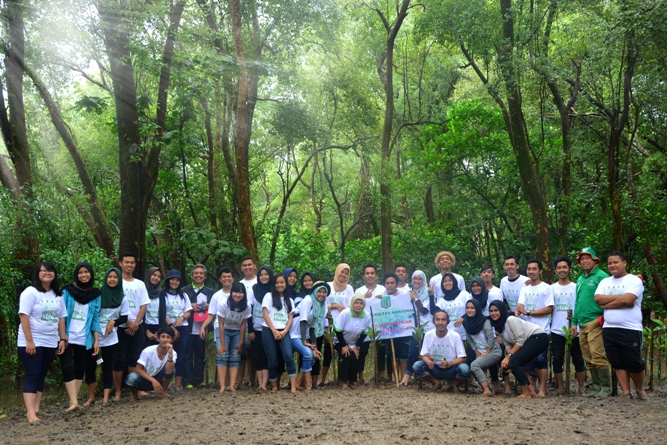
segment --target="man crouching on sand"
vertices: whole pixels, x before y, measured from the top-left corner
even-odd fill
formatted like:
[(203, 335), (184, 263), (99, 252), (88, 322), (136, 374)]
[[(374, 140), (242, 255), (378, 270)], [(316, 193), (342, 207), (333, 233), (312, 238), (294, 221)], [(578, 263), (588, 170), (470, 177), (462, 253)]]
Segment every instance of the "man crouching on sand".
[(125, 381), (126, 385), (131, 389), (132, 398), (133, 402), (138, 400), (138, 391), (153, 391), (161, 397), (168, 397), (166, 390), (174, 375), (174, 369), (177, 355), (173, 348), (172, 342), (175, 336), (174, 329), (169, 326), (164, 326), (158, 332), (159, 344), (150, 346), (144, 349), (141, 354), (134, 372), (129, 373)]

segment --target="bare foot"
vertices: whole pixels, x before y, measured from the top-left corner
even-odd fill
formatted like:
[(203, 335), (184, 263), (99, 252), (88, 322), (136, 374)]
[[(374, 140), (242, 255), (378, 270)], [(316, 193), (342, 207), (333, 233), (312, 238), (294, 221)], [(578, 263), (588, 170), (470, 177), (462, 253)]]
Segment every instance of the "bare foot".
[(158, 393), (158, 397), (161, 398), (166, 398), (171, 397), (170, 394), (165, 391), (162, 391)]
[(644, 391), (639, 391), (635, 394), (637, 394), (637, 398), (642, 401), (644, 401), (648, 400), (648, 396), (646, 392)]
[[(535, 397), (540, 398), (545, 398), (546, 396), (546, 394), (541, 392), (541, 391), (535, 395), (537, 396)], [(532, 394), (531, 395), (532, 397)]]
[(77, 410), (81, 408), (80, 405), (76, 404), (74, 405), (70, 405), (66, 412), (71, 412)]
[(231, 392), (236, 392), (237, 390), (236, 386), (231, 386), (227, 389)]
[(93, 398), (89, 398), (84, 404), (84, 406), (89, 407), (95, 404), (95, 400), (94, 396)]
[(341, 385), (343, 389), (347, 389), (349, 388), (347, 384), (346, 383), (342, 383), (342, 385)]
[(442, 388), (442, 384), (443, 383), (439, 382), (438, 383), (434, 385), (433, 391), (437, 391), (441, 389)]
[(277, 387), (273, 387), (271, 390), (272, 393), (274, 393), (278, 391), (278, 387), (276, 386)]
[(31, 423), (35, 423), (40, 421), (40, 419), (36, 416), (38, 415), (34, 415), (32, 416), (28, 416), (28, 422)]
[(116, 402), (120, 402), (121, 400), (121, 393), (119, 393), (117, 392), (115, 396), (115, 400)]
[(104, 401), (103, 400), (102, 406), (105, 407), (109, 406), (110, 404), (108, 400)]
[(482, 396), (491, 397), (494, 395), (491, 391), (483, 391), (481, 394)]
[(515, 397), (518, 399), (529, 399), (533, 398), (532, 395), (528, 394), (522, 394)]

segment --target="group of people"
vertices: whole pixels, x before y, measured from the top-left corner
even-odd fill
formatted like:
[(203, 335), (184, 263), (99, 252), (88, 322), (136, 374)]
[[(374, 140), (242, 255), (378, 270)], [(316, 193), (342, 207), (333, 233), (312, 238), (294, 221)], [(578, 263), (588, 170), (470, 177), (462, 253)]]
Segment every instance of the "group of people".
[[(96, 288), (93, 267), (84, 261), (75, 266), (72, 282), (61, 288), (54, 265), (44, 261), (37, 266), (33, 282), (20, 296), (18, 351), (25, 370), (23, 393), (29, 422), (38, 421), (45, 377), (56, 354), (60, 361), (71, 410), (79, 409), (78, 396), (84, 379), (87, 385), (87, 406), (95, 402), (96, 367), (101, 364), (103, 380), (103, 404), (108, 404), (112, 388), (120, 401), (124, 382), (135, 401), (140, 391), (153, 391), (163, 397), (173, 378), (175, 391), (203, 384), (207, 333), (213, 330), (216, 344), (216, 365), (220, 391), (235, 391), (247, 371), (259, 390), (277, 391), (282, 374), (287, 371), (292, 392), (325, 384), (334, 356), (339, 362), (337, 379), (343, 388), (354, 388), (362, 380), (370, 345), (375, 344), (379, 377), (386, 380), (389, 373), (406, 386), (412, 377), (428, 381), (437, 389), (447, 380), (447, 390), (457, 391), (463, 382), (479, 383), (485, 396), (499, 393), (501, 376), (510, 394), (509, 372), (513, 374), (523, 398), (546, 397), (549, 344), (558, 393), (563, 393), (563, 366), (568, 336), (580, 394), (584, 394), (585, 370), (589, 369), (594, 387), (587, 395), (606, 397), (611, 393), (610, 364), (617, 375), (623, 397), (630, 398), (630, 379), (635, 383), (637, 397), (644, 401), (641, 306), (644, 288), (640, 278), (627, 272), (624, 253), (610, 252), (607, 263), (611, 277), (599, 268), (600, 259), (590, 246), (581, 250), (575, 259), (583, 269), (576, 284), (570, 281), (572, 261), (564, 256), (553, 261), (558, 281), (551, 285), (541, 281), (542, 262), (534, 258), (525, 261), (526, 276), (519, 274), (519, 259), (511, 255), (504, 258), (503, 268), (507, 274), (496, 288), (494, 267), (482, 267), (479, 277), (471, 278), (468, 293), (464, 277), (452, 271), (457, 258), (446, 250), (434, 257), (439, 273), (427, 281), (424, 271), (414, 270), (410, 280), (407, 267), (401, 263), (378, 284), (378, 270), (370, 263), (360, 271), (364, 284), (355, 290), (349, 283), (352, 271), (347, 264), (338, 264), (331, 282), (318, 281), (313, 273), (288, 268), (277, 274), (268, 266), (257, 268), (251, 257), (243, 257), (239, 266), (244, 278), (236, 282), (231, 266), (216, 270), (217, 291), (205, 285), (208, 272), (203, 264), (194, 265), (188, 286), (178, 270), (169, 270), (163, 280), (160, 268), (149, 268), (144, 281), (135, 278), (136, 257), (131, 253), (121, 254), (118, 267), (107, 270), (101, 288)], [(388, 340), (377, 337), (367, 305), (372, 298), (410, 299), (414, 312), (414, 326), (424, 333), (421, 343), (413, 334)], [(293, 353), (298, 352), (298, 368)]]

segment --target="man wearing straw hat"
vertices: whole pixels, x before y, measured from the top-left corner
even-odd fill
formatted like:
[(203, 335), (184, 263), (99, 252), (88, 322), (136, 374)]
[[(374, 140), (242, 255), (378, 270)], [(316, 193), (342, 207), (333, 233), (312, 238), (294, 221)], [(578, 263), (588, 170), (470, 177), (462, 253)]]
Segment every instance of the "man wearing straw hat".
[(585, 247), (578, 254), (576, 260), (584, 271), (578, 278), (576, 288), (576, 299), (574, 313), (572, 319), (572, 334), (576, 335), (578, 329), (581, 349), (593, 382), (593, 391), (585, 396), (608, 397), (611, 391), (610, 365), (605, 354), (601, 325), (599, 319), (603, 314), (603, 309), (598, 306), (595, 301), (595, 292), (600, 282), (609, 276), (597, 266), (600, 262), (595, 251), (592, 247)]

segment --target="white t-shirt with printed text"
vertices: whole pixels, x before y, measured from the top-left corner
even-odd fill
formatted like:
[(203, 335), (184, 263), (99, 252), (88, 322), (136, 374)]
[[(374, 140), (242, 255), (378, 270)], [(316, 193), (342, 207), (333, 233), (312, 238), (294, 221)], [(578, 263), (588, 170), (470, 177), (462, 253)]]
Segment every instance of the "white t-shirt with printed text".
[(72, 314), (69, 324), (68, 343), (81, 346), (86, 346), (86, 321), (88, 314), (89, 305), (87, 304), (83, 305), (74, 300), (74, 306)]
[(466, 338), (466, 333), (462, 324), (456, 328), (454, 325), (457, 320), (465, 315), (465, 310), (466, 304), (472, 297), (467, 291), (462, 290), (454, 300), (448, 301), (441, 297), (437, 302), (436, 305), (447, 313), (449, 318), (448, 331), (456, 332), (464, 341)]
[[(544, 282), (537, 285), (528, 285), (521, 288), (518, 303), (516, 304), (523, 304), (525, 310), (531, 312), (539, 310), (549, 306), (554, 306), (553, 290), (551, 286)], [(536, 316), (535, 315), (527, 316), (522, 314), (520, 317), (526, 321), (536, 324), (548, 334), (550, 333), (551, 321), (551, 314)]]
[(112, 320), (116, 320), (121, 316), (129, 314), (129, 305), (125, 297), (122, 301), (121, 305), (115, 308), (101, 308), (99, 318), (100, 324), (99, 347), (105, 347), (110, 346), (118, 343), (117, 327), (115, 325), (112, 332), (105, 335), (107, 324)]
[(526, 284), (529, 278), (523, 275), (519, 274), (515, 280), (510, 281), (508, 277), (502, 278), (500, 285), (500, 289), (502, 293), (504, 301), (508, 302), (510, 308), (510, 312), (514, 312), (518, 303), (520, 291)]
[(637, 297), (632, 308), (614, 309), (604, 309), (604, 323), (603, 328), (619, 328), (639, 331), (643, 331), (641, 307), (643, 298), (644, 288), (642, 281), (636, 275), (628, 274), (620, 278), (608, 277), (603, 279), (594, 294), (611, 295), (623, 295), (627, 293), (633, 294)]
[(241, 324), (246, 322), (246, 320), (252, 316), (252, 307), (249, 305), (246, 306), (245, 310), (241, 311), (231, 310), (228, 305), (226, 300), (217, 305), (217, 316), (221, 317), (224, 321), (224, 329), (235, 330), (241, 330)]
[(450, 362), (460, 357), (467, 357), (464, 345), (462, 339), (456, 332), (448, 330), (447, 335), (440, 339), (436, 334), (436, 330), (432, 330), (425, 334), (420, 354), (422, 356), (427, 356), (431, 358), (436, 366), (441, 367), (442, 363), (445, 359)]
[(567, 311), (571, 309), (573, 314), (576, 298), (576, 283), (572, 282), (564, 286), (557, 282), (551, 285), (554, 302), (554, 308), (552, 314), (551, 333), (556, 335), (565, 336), (563, 329), (563, 327), (568, 327)]
[[(123, 290), (125, 298), (128, 300), (129, 308), (128, 320), (132, 321), (136, 321), (139, 312), (141, 308), (141, 306), (148, 305), (150, 301), (146, 287), (143, 281), (136, 279), (129, 281), (122, 279)], [(124, 324), (119, 327), (128, 327)], [(143, 323), (143, 318), (141, 322)]]
[[(56, 296), (52, 289), (45, 293), (38, 291), (34, 286), (29, 286), (20, 294), (19, 309), (18, 314), (24, 314), (29, 316), (30, 329), (35, 347), (57, 348), (59, 337), (58, 326), (59, 320), (67, 317), (67, 310), (63, 298)], [(22, 325), (19, 324), (17, 343), (17, 347), (26, 347), (26, 340)]]
[[(281, 296), (281, 309), (277, 310), (273, 305), (272, 293), (266, 293), (262, 302), (262, 309), (266, 308), (269, 312), (269, 316), (275, 329), (280, 330), (286, 327), (289, 320), (289, 314), (293, 314), (295, 310), (294, 304), (292, 299), (288, 297), (291, 304), (291, 311), (288, 312), (285, 303), (285, 298)], [(264, 321), (262, 326), (269, 328), (268, 324)]]
[[(153, 377), (159, 373), (166, 364), (168, 360), (169, 354), (165, 353), (164, 357), (161, 361), (158, 356), (157, 349), (160, 345), (152, 345), (143, 350), (137, 363), (142, 365), (149, 376)], [(174, 364), (176, 363), (177, 357), (176, 351), (172, 351)]]

